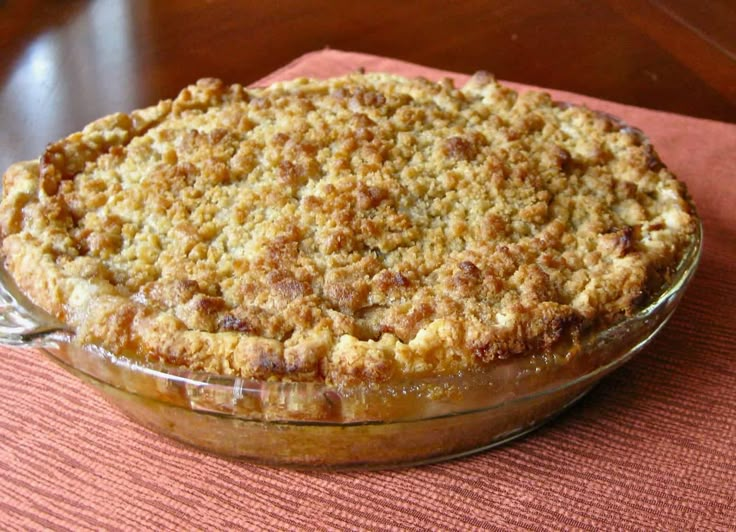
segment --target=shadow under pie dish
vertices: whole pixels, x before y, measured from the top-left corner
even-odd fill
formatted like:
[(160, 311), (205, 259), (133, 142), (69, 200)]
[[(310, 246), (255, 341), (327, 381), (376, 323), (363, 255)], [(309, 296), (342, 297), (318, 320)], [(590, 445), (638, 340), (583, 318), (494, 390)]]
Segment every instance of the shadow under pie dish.
[(683, 186), (666, 169), (641, 133), (600, 112), (554, 103), (543, 92), (518, 94), (480, 73), (464, 87), (381, 74), (358, 74), (329, 80), (296, 80), (254, 90), (206, 79), (149, 109), (106, 117), (49, 147), (38, 162), (17, 163), (5, 173), (0, 218), (6, 279), (4, 342), (35, 345), (103, 391), (112, 402), (143, 424), (204, 449), (262, 462), (307, 467), (366, 467), (426, 462), (482, 449), (530, 430), (575, 400), (606, 373), (634, 354), (666, 322), (696, 266), (700, 248), (700, 225)]

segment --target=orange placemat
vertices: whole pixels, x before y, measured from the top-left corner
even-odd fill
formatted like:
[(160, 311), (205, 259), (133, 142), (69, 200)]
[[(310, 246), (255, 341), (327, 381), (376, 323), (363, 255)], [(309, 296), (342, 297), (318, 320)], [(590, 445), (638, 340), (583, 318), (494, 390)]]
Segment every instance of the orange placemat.
[[(736, 340), (736, 273), (736, 126), (632, 107), (552, 90), (555, 98), (583, 103), (616, 115), (648, 132), (664, 161), (687, 183), (705, 224), (705, 251), (699, 271), (675, 316), (653, 343), (633, 361), (610, 376), (571, 410), (529, 437), (467, 459), (412, 469), (364, 473), (307, 473), (265, 468), (207, 455), (162, 438), (130, 422), (81, 383), (33, 351), (0, 348), (0, 528), (247, 528), (279, 530), (310, 527), (346, 529), (467, 529), (485, 527), (504, 529), (734, 529), (736, 525)], [(359, 68), (435, 78), (450, 75), (460, 84), (468, 77), (374, 56), (326, 50), (301, 57), (258, 83), (307, 75), (322, 77), (349, 72)]]

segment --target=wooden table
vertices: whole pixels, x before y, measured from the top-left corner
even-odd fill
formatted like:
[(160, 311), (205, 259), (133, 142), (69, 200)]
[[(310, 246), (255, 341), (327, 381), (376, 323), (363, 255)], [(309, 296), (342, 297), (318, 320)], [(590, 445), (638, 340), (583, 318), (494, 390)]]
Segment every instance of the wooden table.
[(729, 0), (694, 2), (687, 0), (605, 0), (503, 1), (499, 0), (334, 2), (329, 0), (287, 1), (261, 1), (189, 0), (168, 1), (0, 0), (0, 166), (37, 155), (47, 143), (73, 131), (99, 116), (116, 111), (127, 111), (174, 95), (185, 85), (203, 76), (220, 77), (229, 82), (250, 83), (305, 52), (329, 47), (380, 54), (458, 72), (491, 71), (499, 78), (582, 93), (624, 103), (736, 123), (736, 3)]
[(234, 529), (481, 529), (657, 529), (734, 530), (736, 499), (733, 488), (736, 468), (736, 380), (735, 331), (736, 191), (736, 126), (721, 122), (736, 122), (736, 4), (731, 0), (548, 0), (367, 1), (81, 0), (0, 0), (0, 171), (14, 161), (38, 157), (45, 145), (110, 112), (127, 111), (173, 96), (184, 86), (205, 75), (250, 84), (306, 52), (328, 47), (384, 55), (456, 72), (491, 71), (499, 78), (718, 121), (701, 120), (597, 101), (591, 103), (641, 124), (661, 148), (661, 155), (690, 187), (705, 225), (705, 249), (699, 272), (670, 324), (647, 350), (605, 380), (586, 399), (530, 438), (463, 460), (407, 470), (367, 473), (300, 473), (233, 462), (172, 443), (125, 419), (87, 388), (36, 353), (0, 347), (0, 528), (35, 529)]

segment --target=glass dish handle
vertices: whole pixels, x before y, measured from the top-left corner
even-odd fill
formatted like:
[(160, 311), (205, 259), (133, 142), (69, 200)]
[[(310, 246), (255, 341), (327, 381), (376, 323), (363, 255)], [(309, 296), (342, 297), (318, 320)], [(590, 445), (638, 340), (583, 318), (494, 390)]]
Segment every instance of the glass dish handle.
[(22, 295), (5, 269), (0, 266), (0, 344), (10, 346), (42, 347), (51, 345), (56, 333), (64, 330), (64, 326), (41, 309), (35, 306)]

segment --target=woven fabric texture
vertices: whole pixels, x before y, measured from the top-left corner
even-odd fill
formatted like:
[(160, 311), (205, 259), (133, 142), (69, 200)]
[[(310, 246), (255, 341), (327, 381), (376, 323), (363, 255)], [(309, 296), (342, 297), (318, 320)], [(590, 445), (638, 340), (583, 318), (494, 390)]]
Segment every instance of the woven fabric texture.
[[(308, 473), (266, 468), (208, 455), (165, 439), (129, 421), (89, 388), (35, 351), (0, 347), (0, 527), (19, 529), (209, 529), (242, 528), (273, 530), (310, 528), (345, 529), (609, 529), (734, 530), (736, 524), (736, 273), (736, 125), (676, 115), (550, 90), (554, 97), (609, 112), (646, 131), (668, 166), (688, 185), (704, 223), (705, 249), (699, 270), (674, 317), (649, 347), (605, 380), (577, 405), (535, 433), (505, 446), (467, 458), (424, 467), (376, 472)], [(435, 78), (451, 76), (461, 85), (468, 77), (376, 56), (325, 50), (303, 56), (256, 84), (302, 76), (326, 77), (364, 69)]]

